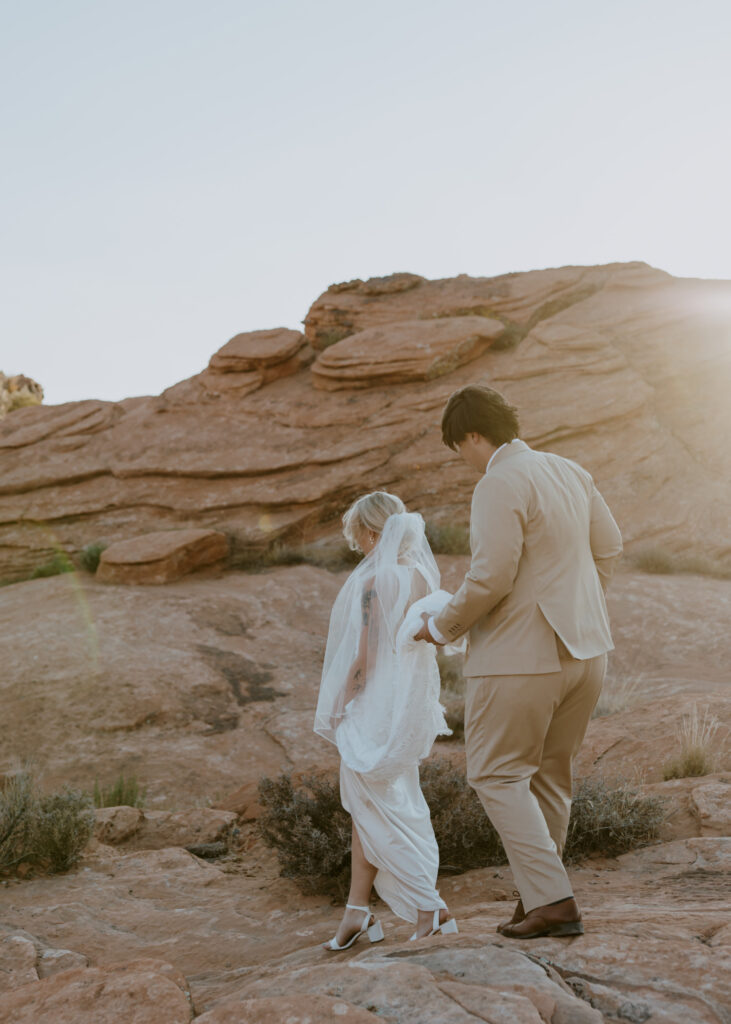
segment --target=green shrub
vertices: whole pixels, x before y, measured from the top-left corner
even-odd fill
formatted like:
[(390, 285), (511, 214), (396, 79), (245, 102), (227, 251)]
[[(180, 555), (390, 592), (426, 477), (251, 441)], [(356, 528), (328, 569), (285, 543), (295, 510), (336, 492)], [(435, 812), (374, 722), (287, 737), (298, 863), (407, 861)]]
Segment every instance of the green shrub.
[(69, 556), (64, 551), (57, 551), (48, 562), (43, 565), (36, 568), (31, 575), (31, 579), (49, 577), (74, 571), (74, 566)]
[(31, 838), (38, 797), (30, 772), (22, 771), (6, 778), (0, 790), (0, 870), (10, 868), (31, 856)]
[(92, 834), (94, 825), (94, 814), (91, 799), (88, 795), (68, 788), (46, 795), (40, 794), (31, 772), (26, 770), (7, 779), (0, 794), (0, 869), (9, 870), (24, 861), (54, 872), (65, 871), (75, 863)]
[(33, 832), (33, 846), (35, 858), (49, 866), (50, 870), (56, 872), (68, 870), (78, 859), (81, 852), (93, 833), (95, 818), (90, 795), (65, 787), (62, 791), (41, 797), (37, 808)]
[(341, 898), (347, 893), (350, 868), (351, 818), (341, 806), (338, 775), (307, 775), (295, 789), (290, 773), (285, 773), (274, 779), (263, 778), (259, 784), (259, 798), (264, 810), (258, 821), (259, 831), (266, 844), (276, 850), (282, 876), (293, 879), (301, 890), (308, 893), (330, 893)]
[(101, 787), (95, 779), (93, 794), (93, 802), (95, 807), (112, 807), (125, 805), (142, 808), (145, 802), (146, 794), (146, 788), (141, 789), (135, 776), (124, 777), (123, 772), (110, 787)]
[(455, 767), (447, 758), (433, 758), (420, 765), (420, 780), (423, 792), (430, 809), (432, 822), (440, 853), (440, 871), (447, 873), (460, 873), (471, 869), (505, 862), (506, 858), (499, 836), (489, 820), (476, 793), (468, 783), (463, 771)]
[[(259, 793), (264, 812), (259, 821), (259, 830), (266, 844), (276, 850), (282, 875), (293, 879), (301, 890), (311, 893), (328, 893), (342, 897), (348, 890), (350, 862), (351, 819), (341, 806), (337, 774), (308, 775), (295, 785), (290, 774), (260, 781)], [(595, 852), (613, 857), (654, 840), (665, 816), (664, 803), (657, 797), (641, 797), (625, 783), (612, 784), (600, 779), (582, 781), (576, 787), (564, 856), (566, 862), (576, 862)], [(506, 862), (503, 847), (478, 798), (461, 771), (447, 759), (433, 758), (421, 765), (420, 776), (423, 793), (430, 808), (432, 822), (440, 853), (440, 871), (449, 874)]]
[(86, 571), (93, 574), (97, 571), (101, 555), (108, 545), (103, 542), (93, 542), (83, 547), (79, 555), (79, 565)]
[(461, 524), (452, 523), (448, 524), (439, 524), (429, 521), (426, 525), (426, 536), (434, 554), (469, 555), (471, 552), (469, 527)]
[(666, 816), (665, 804), (660, 797), (642, 797), (627, 783), (621, 782), (612, 784), (602, 777), (582, 780), (575, 786), (570, 820), (563, 856), (565, 863), (575, 863), (594, 853), (604, 856), (613, 857), (648, 844), (657, 837), (658, 831)]

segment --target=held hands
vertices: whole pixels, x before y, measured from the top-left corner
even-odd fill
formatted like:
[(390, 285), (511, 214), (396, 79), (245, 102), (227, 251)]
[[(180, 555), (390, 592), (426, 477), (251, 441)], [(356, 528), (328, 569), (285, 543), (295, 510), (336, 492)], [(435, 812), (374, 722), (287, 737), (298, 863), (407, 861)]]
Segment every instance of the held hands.
[(417, 634), (412, 638), (417, 641), (423, 640), (436, 646), (442, 646), (432, 637), (428, 627), (429, 615), (424, 611), (421, 616), (423, 625)]

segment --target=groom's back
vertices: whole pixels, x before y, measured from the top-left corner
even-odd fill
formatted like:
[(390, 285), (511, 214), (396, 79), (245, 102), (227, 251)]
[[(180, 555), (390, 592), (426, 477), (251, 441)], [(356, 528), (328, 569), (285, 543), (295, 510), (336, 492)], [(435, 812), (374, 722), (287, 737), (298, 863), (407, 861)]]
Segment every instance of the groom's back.
[(574, 658), (587, 659), (611, 649), (612, 644), (601, 579), (621, 551), (621, 541), (618, 530), (589, 473), (574, 462), (556, 455), (532, 450), (522, 442), (516, 441), (499, 452), (474, 492), (472, 520), (473, 567), (470, 573), (488, 580), (495, 576), (496, 593), (506, 593), (471, 626), (467, 674), (540, 672), (555, 671), (558, 659), (556, 634)]

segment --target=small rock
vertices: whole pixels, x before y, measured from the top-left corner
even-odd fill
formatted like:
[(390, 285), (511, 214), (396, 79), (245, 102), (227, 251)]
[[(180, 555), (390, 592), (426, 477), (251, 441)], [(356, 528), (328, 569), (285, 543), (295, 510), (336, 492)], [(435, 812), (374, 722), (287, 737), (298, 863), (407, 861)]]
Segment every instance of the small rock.
[(107, 583), (142, 584), (157, 584), (168, 583), (200, 568), (220, 563), (228, 556), (228, 541), (225, 535), (216, 531), (203, 529), (161, 531), (112, 544), (102, 552), (96, 578)]
[(102, 843), (113, 845), (123, 842), (137, 832), (143, 819), (143, 812), (138, 808), (129, 806), (102, 807), (95, 810), (95, 820), (94, 837)]
[(72, 950), (47, 948), (42, 951), (38, 960), (37, 969), (39, 978), (45, 978), (70, 969), (89, 966), (89, 962), (87, 957), (83, 954)]
[(304, 343), (304, 335), (298, 331), (281, 328), (243, 333), (236, 335), (212, 356), (209, 363), (210, 369), (225, 373), (255, 371), (286, 362), (296, 355)]
[(727, 778), (722, 778), (702, 783), (692, 789), (691, 797), (700, 822), (702, 836), (728, 836), (731, 832), (731, 786)]

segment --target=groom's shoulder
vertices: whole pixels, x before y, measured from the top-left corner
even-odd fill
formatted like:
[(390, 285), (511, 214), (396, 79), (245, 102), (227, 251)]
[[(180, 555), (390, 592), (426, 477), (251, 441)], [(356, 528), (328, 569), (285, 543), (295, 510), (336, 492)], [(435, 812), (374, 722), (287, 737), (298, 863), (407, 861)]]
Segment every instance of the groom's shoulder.
[(532, 448), (522, 441), (520, 447), (506, 454), (504, 458), (494, 464), (480, 481), (477, 488), (488, 486), (490, 481), (494, 484), (520, 486), (520, 482), (536, 482), (547, 475), (565, 479), (573, 477), (589, 483), (592, 479), (591, 474), (577, 462), (562, 455)]

